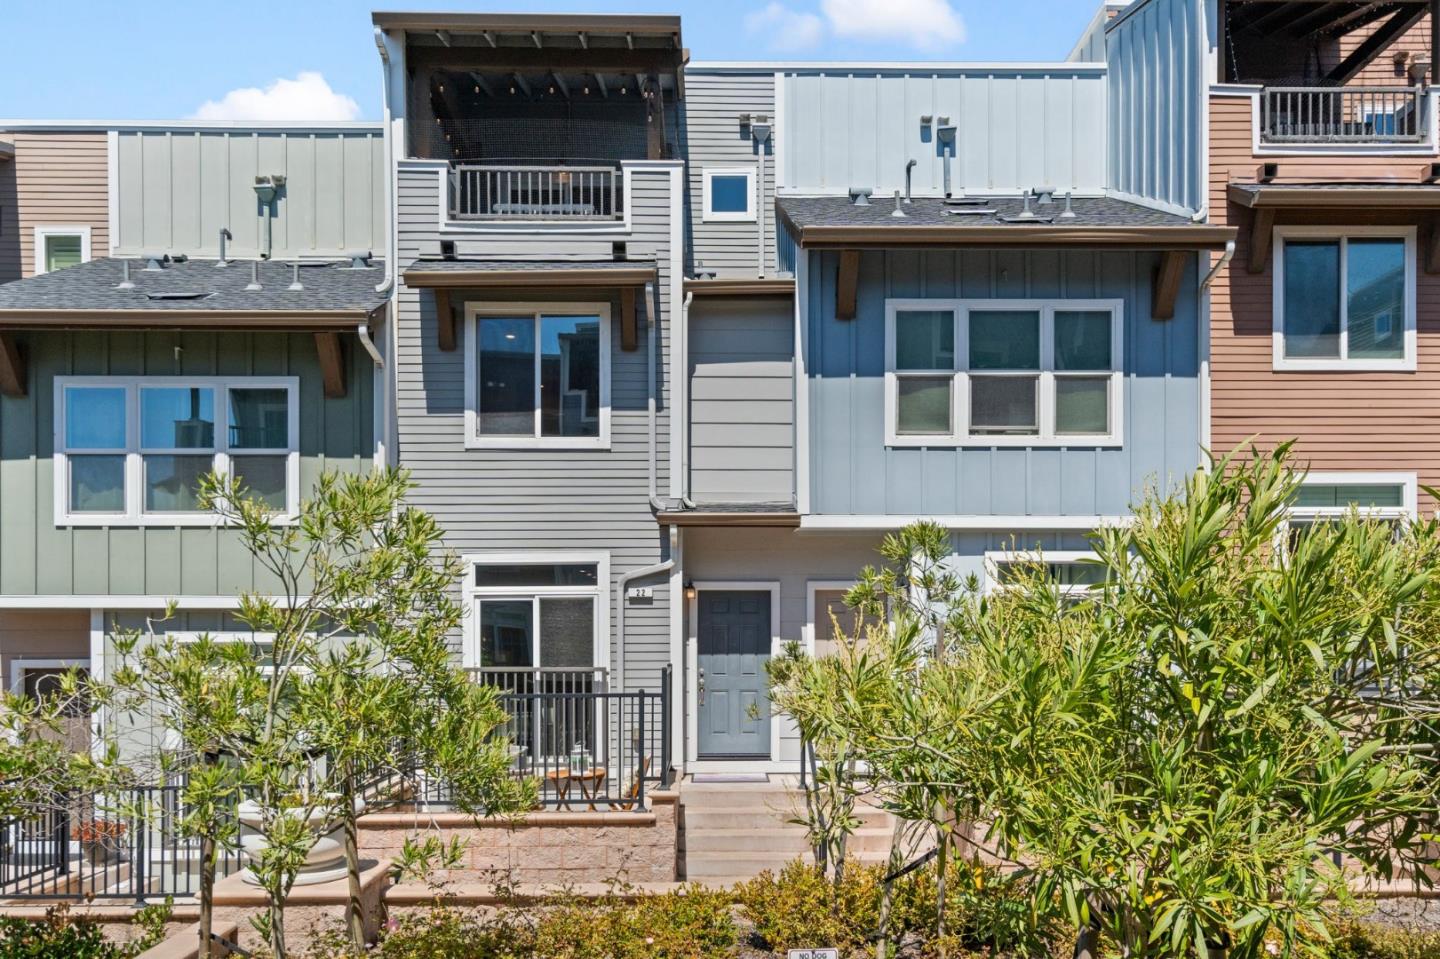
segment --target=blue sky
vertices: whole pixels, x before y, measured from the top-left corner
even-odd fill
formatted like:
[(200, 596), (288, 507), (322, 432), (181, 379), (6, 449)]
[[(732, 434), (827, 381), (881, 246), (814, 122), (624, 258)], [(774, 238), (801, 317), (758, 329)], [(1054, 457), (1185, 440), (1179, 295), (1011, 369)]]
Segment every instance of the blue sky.
[[(370, 22), (371, 0), (211, 0), (137, 5), (116, 0), (5, 0), (5, 53), (0, 58), (0, 119), (168, 119), (195, 116), (241, 119), (376, 119), (379, 111), (379, 65)], [(496, 3), (448, 0), (394, 0), (385, 9), (682, 14), (686, 44), (695, 59), (852, 59), (1063, 60), (1096, 8), (1099, 0), (557, 0), (512, 0)]]

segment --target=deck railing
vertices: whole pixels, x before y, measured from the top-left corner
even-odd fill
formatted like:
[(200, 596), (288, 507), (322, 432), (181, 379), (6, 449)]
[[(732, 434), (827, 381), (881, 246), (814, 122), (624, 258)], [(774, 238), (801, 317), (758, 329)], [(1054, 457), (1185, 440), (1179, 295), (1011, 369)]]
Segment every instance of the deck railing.
[(581, 221), (622, 219), (624, 214), (623, 178), (620, 169), (614, 166), (564, 166), (459, 164), (450, 168), (449, 215), (452, 220), (510, 220)]
[(1361, 86), (1339, 87), (1273, 86), (1263, 88), (1260, 105), (1261, 142), (1269, 143), (1419, 143), (1428, 139), (1429, 128), (1426, 110), (1427, 93), (1423, 85), (1409, 86)]

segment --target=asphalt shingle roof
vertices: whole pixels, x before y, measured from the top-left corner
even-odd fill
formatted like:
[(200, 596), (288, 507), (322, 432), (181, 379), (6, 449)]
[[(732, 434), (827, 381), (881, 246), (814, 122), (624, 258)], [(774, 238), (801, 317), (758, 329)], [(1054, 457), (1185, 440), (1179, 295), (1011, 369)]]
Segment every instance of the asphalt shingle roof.
[[(1018, 231), (1027, 227), (1024, 223), (1008, 224), (1001, 217), (1019, 215), (1025, 205), (1020, 197), (997, 197), (971, 198), (964, 204), (948, 202), (942, 198), (916, 197), (911, 204), (900, 206), (906, 217), (894, 217), (895, 203), (893, 197), (872, 197), (869, 206), (855, 206), (847, 196), (800, 197), (783, 195), (778, 201), (781, 210), (794, 226), (803, 229), (809, 227), (945, 227), (960, 230), (977, 227), (1014, 226)], [(1103, 197), (1074, 198), (1071, 203), (1075, 218), (1060, 218), (1065, 206), (1064, 197), (1057, 197), (1053, 203), (1042, 206), (1032, 199), (1030, 211), (1051, 221), (1032, 221), (1055, 227), (1188, 227), (1194, 225), (1187, 217), (1168, 213), (1118, 199)], [(967, 210), (994, 210), (993, 214), (963, 213)]]
[(153, 311), (320, 312), (350, 311), (368, 313), (383, 306), (388, 296), (374, 291), (385, 275), (383, 263), (374, 259), (367, 269), (351, 269), (348, 261), (302, 264), (298, 274), (303, 290), (290, 291), (294, 271), (291, 261), (261, 261), (258, 266), (260, 291), (245, 290), (252, 280), (252, 261), (232, 261), (223, 269), (213, 259), (170, 263), (162, 271), (145, 271), (143, 260), (130, 259), (129, 277), (134, 289), (118, 289), (124, 275), (121, 258), (99, 258), (61, 270), (0, 285), (0, 310)]

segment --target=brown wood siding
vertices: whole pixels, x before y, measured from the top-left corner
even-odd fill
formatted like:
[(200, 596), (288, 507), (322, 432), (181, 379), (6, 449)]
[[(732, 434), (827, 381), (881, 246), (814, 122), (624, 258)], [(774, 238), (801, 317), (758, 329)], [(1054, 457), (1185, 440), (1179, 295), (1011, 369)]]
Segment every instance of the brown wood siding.
[(34, 235), (35, 227), (43, 225), (88, 225), (91, 229), (91, 257), (106, 256), (109, 250), (107, 136), (102, 133), (18, 133), (8, 137), (15, 146), (14, 172), (18, 213), (18, 238), (21, 276), (34, 275), (36, 265)]
[[(1426, 274), (1417, 263), (1418, 331), (1418, 371), (1406, 373), (1358, 372), (1277, 372), (1272, 369), (1272, 263), (1260, 274), (1248, 273), (1250, 211), (1226, 203), (1227, 183), (1253, 179), (1261, 158), (1252, 154), (1250, 98), (1211, 97), (1210, 219), (1213, 223), (1239, 226), (1236, 255), (1211, 286), (1211, 448), (1220, 453), (1253, 439), (1264, 447), (1295, 437), (1299, 456), (1315, 470), (1418, 471), (1421, 484), (1440, 484), (1440, 276)], [(1405, 169), (1408, 182), (1416, 182), (1417, 162), (1391, 157), (1278, 157), (1283, 181), (1387, 179)], [(1316, 211), (1280, 211), (1278, 224), (1418, 224), (1421, 256), (1427, 229), (1414, 214), (1361, 210), (1329, 215)]]
[[(1415, 25), (1378, 53), (1347, 85), (1386, 86), (1404, 86), (1410, 84), (1405, 64), (1397, 70), (1394, 58), (1397, 53), (1407, 53), (1412, 59), (1429, 60), (1430, 20), (1428, 13)], [(1336, 63), (1341, 61), (1357, 48), (1387, 21), (1384, 17), (1363, 29), (1338, 38)], [(1327, 64), (1327, 70), (1336, 64)]]

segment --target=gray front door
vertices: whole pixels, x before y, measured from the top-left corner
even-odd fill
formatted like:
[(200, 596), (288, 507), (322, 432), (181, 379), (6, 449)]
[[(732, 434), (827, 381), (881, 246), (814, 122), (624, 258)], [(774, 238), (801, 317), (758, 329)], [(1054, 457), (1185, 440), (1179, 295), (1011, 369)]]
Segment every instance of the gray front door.
[(698, 599), (698, 680), (703, 683), (698, 712), (698, 752), (700, 759), (770, 758), (770, 718), (765, 665), (771, 653), (771, 594), (767, 591), (701, 590)]

